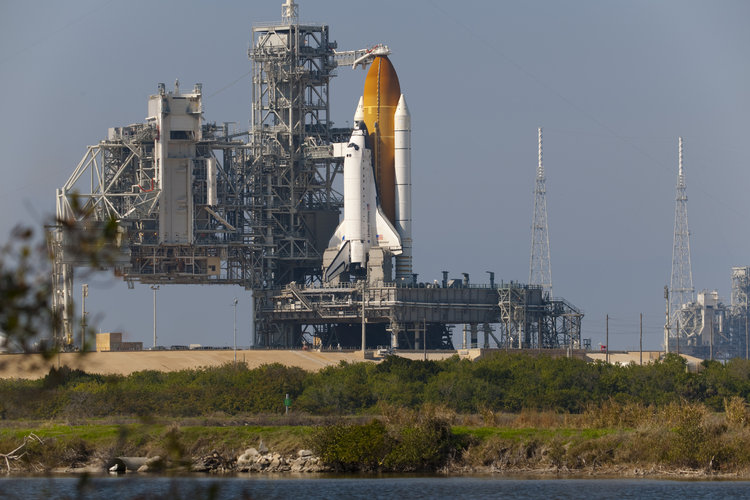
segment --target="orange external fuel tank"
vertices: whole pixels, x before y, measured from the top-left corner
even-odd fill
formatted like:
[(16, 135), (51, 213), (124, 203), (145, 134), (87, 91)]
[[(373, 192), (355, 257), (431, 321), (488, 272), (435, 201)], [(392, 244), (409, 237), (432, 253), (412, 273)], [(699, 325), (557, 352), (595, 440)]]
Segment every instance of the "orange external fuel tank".
[(366, 76), (363, 94), (364, 119), (370, 139), (370, 144), (373, 150), (373, 162), (375, 173), (375, 180), (380, 198), (381, 207), (385, 215), (392, 224), (396, 224), (395, 195), (394, 142), (394, 116), (401, 94), (400, 86), (397, 74), (387, 56), (376, 56), (373, 61)]

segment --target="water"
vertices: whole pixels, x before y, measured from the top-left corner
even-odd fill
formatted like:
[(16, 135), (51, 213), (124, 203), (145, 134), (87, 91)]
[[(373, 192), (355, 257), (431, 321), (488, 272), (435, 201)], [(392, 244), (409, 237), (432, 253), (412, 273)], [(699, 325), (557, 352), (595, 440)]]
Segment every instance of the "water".
[(171, 478), (126, 476), (89, 478), (83, 485), (80, 478), (71, 477), (27, 478), (0, 478), (0, 499), (92, 499), (96, 500), (145, 499), (203, 499), (214, 498), (285, 499), (336, 498), (355, 499), (402, 498), (415, 499), (485, 499), (492, 498), (515, 499), (541, 498), (548, 499), (672, 499), (676, 500), (693, 499), (750, 498), (750, 481), (686, 481), (631, 479), (521, 479), (492, 476), (470, 477), (384, 477), (260, 478), (256, 476), (223, 478), (191, 477)]

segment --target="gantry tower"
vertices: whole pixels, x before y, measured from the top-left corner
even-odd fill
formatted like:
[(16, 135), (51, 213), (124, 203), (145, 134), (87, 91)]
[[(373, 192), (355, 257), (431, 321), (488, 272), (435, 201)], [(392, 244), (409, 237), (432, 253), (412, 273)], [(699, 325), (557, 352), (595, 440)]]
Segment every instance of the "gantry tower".
[(545, 293), (552, 297), (552, 286), (550, 254), (546, 202), (546, 183), (542, 151), (542, 128), (538, 128), (538, 163), (534, 194), (534, 210), (532, 224), (532, 235), (530, 265), (529, 284), (540, 286)]
[(690, 308), (684, 307), (694, 301), (694, 291), (692, 274), (690, 250), (686, 185), (683, 164), (683, 139), (679, 136), (678, 143), (678, 177), (676, 191), (673, 249), (669, 299), (671, 315), (670, 339), (674, 339), (678, 336), (682, 338), (690, 335), (694, 329), (695, 318)]
[(251, 188), (250, 213), (254, 225), (255, 251), (253, 265), (259, 278), (252, 286), (255, 309), (255, 345), (297, 345), (299, 332), (278, 332), (267, 321), (263, 311), (267, 308), (268, 294), (264, 291), (289, 283), (311, 284), (320, 281), (322, 255), (337, 224), (343, 197), (333, 189), (334, 176), (341, 171), (341, 160), (333, 158), (331, 143), (333, 136), (329, 102), (329, 84), (337, 65), (334, 52), (337, 44), (329, 39), (329, 26), (299, 24), (296, 3), (288, 0), (282, 7), (282, 22), (277, 25), (253, 27), (253, 40), (249, 55), (252, 61), (252, 124), (251, 141), (252, 161), (249, 178)]
[(732, 267), (732, 278), (731, 301), (731, 306), (733, 314), (740, 315), (747, 315), (750, 302), (750, 267), (745, 266), (743, 267)]

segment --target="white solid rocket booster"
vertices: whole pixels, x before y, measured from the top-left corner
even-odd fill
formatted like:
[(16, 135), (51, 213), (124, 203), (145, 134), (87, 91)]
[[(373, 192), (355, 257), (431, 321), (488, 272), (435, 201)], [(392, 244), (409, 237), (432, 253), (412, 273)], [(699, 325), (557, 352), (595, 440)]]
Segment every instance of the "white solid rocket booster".
[(396, 256), (396, 279), (403, 279), (410, 282), (413, 278), (412, 271), (412, 235), (411, 226), (412, 222), (411, 207), (411, 146), (410, 139), (411, 129), (410, 114), (403, 94), (401, 94), (394, 116), (394, 157), (395, 179), (395, 227), (401, 239), (402, 253)]

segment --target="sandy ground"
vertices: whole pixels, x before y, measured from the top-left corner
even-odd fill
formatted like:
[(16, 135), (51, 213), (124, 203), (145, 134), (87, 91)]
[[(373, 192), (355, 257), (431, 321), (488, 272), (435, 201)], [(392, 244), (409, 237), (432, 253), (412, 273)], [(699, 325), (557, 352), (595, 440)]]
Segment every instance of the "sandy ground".
[[(234, 361), (234, 352), (230, 350), (183, 350), (175, 351), (99, 352), (93, 352), (82, 355), (78, 353), (64, 353), (47, 360), (38, 355), (0, 354), (0, 378), (15, 378), (36, 379), (45, 376), (52, 366), (66, 366), (83, 370), (89, 373), (128, 375), (133, 372), (145, 370), (174, 371), (205, 366), (215, 366)], [(363, 360), (361, 351), (350, 352), (328, 351), (322, 352), (298, 350), (237, 350), (237, 361), (246, 363), (250, 369), (264, 364), (279, 363), (288, 366), (295, 366), (310, 371), (316, 371), (328, 366), (337, 365), (341, 362), (359, 362)], [(441, 360), (456, 355), (473, 360), (501, 350), (497, 349), (461, 349), (457, 351), (427, 351), (426, 359)], [(640, 356), (639, 352), (614, 353), (610, 354), (610, 362), (620, 364), (639, 363)], [(425, 353), (417, 351), (398, 351), (397, 355), (414, 360), (424, 359)], [(574, 353), (577, 358), (585, 356), (588, 360), (605, 359), (605, 353), (581, 352)], [(652, 362), (659, 357), (660, 352), (643, 352), (643, 363)], [(372, 357), (377, 353), (368, 351), (368, 362), (382, 361), (380, 357)], [(700, 359), (687, 357), (689, 365), (700, 363)], [(548, 355), (564, 355), (564, 352), (543, 351)], [(538, 354), (542, 351), (527, 351)]]
[[(637, 351), (631, 351), (629, 352), (610, 352), (609, 359), (611, 364), (626, 365), (631, 363), (635, 364), (639, 364), (641, 359), (641, 354)], [(643, 364), (651, 363), (663, 357), (664, 351), (643, 351), (642, 356)], [(703, 360), (695, 357), (684, 354), (679, 354), (686, 360), (689, 371), (697, 372)], [(602, 352), (593, 352), (586, 355), (589, 360), (596, 361), (606, 361), (606, 353)]]
[[(215, 366), (234, 361), (234, 352), (230, 350), (211, 351), (199, 350), (178, 351), (101, 352), (93, 352), (83, 355), (76, 353), (64, 353), (45, 361), (40, 355), (4, 354), (0, 355), (0, 378), (15, 378), (36, 379), (45, 376), (52, 366), (66, 366), (83, 370), (89, 373), (112, 374), (121, 374), (126, 375), (136, 371), (148, 370), (173, 371), (204, 366)], [(309, 371), (317, 371), (327, 366), (336, 365), (342, 361), (351, 362), (362, 361), (362, 352), (324, 352), (293, 350), (237, 350), (237, 361), (247, 363), (248, 367), (254, 368), (264, 364), (279, 363), (288, 366), (296, 366)]]

